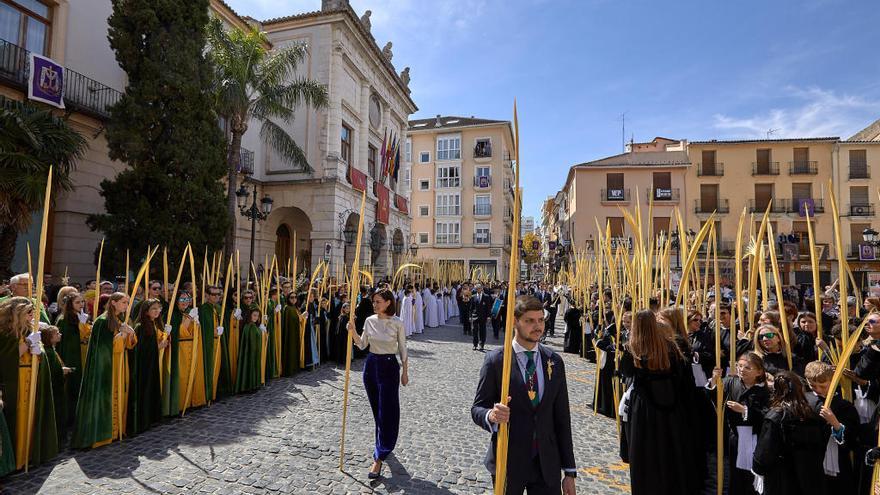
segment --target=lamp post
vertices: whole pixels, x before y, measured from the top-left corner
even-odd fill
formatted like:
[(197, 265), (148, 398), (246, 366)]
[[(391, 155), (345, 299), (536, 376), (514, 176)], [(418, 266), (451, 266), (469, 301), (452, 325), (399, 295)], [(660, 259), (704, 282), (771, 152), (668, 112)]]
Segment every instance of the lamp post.
[(411, 241), (409, 246), (409, 250), (413, 258), (416, 258), (419, 248), (418, 243), (417, 243), (413, 234), (411, 234)]
[(251, 266), (254, 262), (255, 246), (255, 234), (256, 222), (266, 220), (271, 212), (273, 201), (266, 193), (260, 200), (260, 207), (257, 206), (257, 186), (254, 182), (253, 189), (253, 198), (250, 207), (247, 204), (250, 194), (243, 183), (236, 192), (237, 200), (239, 209), (242, 216), (251, 220), (250, 259)]

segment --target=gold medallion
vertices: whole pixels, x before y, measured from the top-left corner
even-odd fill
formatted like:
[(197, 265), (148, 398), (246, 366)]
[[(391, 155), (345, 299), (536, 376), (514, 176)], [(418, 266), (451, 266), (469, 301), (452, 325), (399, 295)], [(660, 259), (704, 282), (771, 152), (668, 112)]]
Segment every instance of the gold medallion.
[(534, 390), (530, 390), (529, 389), (528, 394), (530, 401), (534, 401), (536, 397), (536, 393)]

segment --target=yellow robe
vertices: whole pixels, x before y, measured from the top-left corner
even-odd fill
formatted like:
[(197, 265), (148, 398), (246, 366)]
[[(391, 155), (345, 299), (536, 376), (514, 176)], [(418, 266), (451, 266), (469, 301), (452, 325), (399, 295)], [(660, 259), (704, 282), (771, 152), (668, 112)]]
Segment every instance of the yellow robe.
[(80, 323), (79, 326), (80, 343), (81, 353), (81, 362), (84, 371), (85, 366), (88, 348), (89, 339), (91, 334), (91, 325), (87, 323)]
[(127, 416), (129, 368), (128, 367), (128, 355), (126, 351), (134, 348), (137, 343), (137, 337), (133, 333), (125, 339), (120, 332), (113, 338), (112, 379), (112, 398), (113, 402), (112, 413), (112, 433), (111, 438), (94, 443), (91, 448), (96, 448), (110, 443), (115, 439), (121, 439), (125, 432)]
[(234, 386), (237, 379), (238, 363), (240, 328), (240, 321), (230, 315), (229, 330), (229, 347), (230, 367), (231, 369), (233, 390), (234, 390)]
[(200, 330), (193, 319), (184, 316), (179, 328), (178, 360), (180, 385), (179, 390), (180, 409), (183, 414), (188, 408), (202, 406), (207, 404), (204, 377), (204, 371)]
[[(34, 356), (27, 351), (19, 357), (19, 364), (17, 410), (16, 417), (16, 435), (15, 448), (16, 470), (23, 469), (25, 457), (25, 445), (28, 428), (28, 423), (30, 399), (30, 388), (32, 373), (32, 359), (36, 358), (38, 364), (42, 356)], [(22, 338), (21, 342), (25, 342)]]

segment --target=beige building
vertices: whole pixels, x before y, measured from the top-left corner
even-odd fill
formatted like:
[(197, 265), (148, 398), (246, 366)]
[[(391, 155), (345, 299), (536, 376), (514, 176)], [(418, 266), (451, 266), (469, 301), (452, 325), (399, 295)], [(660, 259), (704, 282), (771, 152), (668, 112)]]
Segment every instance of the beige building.
[[(322, 10), (259, 22), (236, 13), (221, 0), (211, 0), (211, 12), (229, 26), (245, 28), (254, 24), (267, 33), (273, 49), (294, 42), (308, 42), (309, 53), (297, 76), (306, 76), (327, 85), (330, 105), (321, 111), (299, 108), (288, 130), (308, 157), (309, 169), (296, 169), (279, 160), (259, 138), (259, 125), (252, 125), (243, 139), (242, 164), (252, 172), (246, 180), (249, 191), (256, 183), (259, 196), (270, 195), (275, 207), (266, 221), (257, 224), (255, 260), (276, 252), (283, 267), (288, 257), (299, 256), (301, 266), (314, 266), (328, 248), (333, 263), (352, 262), (355, 248), (347, 233), (356, 228), (362, 188), (368, 190), (362, 260), (373, 265), (376, 275), (388, 274), (399, 260), (410, 232), (410, 216), (404, 181), (380, 180), (379, 153), (384, 134), (405, 135), (408, 116), (417, 109), (409, 93), (409, 68), (400, 72), (393, 66), (390, 42), (382, 48), (370, 32), (369, 17), (359, 18), (346, 0), (322, 0)], [(125, 165), (109, 160), (103, 130), (109, 116), (108, 107), (118, 100), (127, 83), (125, 73), (120, 69), (107, 40), (107, 19), (111, 12), (110, 0), (29, 0), (0, 0), (0, 95), (24, 100), (27, 57), (31, 51), (49, 56), (66, 67), (65, 102), (73, 125), (89, 140), (89, 149), (72, 176), (75, 190), (59, 195), (50, 217), (50, 245), (46, 255), (55, 274), (66, 270), (77, 281), (94, 276), (94, 251), (100, 241), (100, 233), (91, 232), (84, 222), (88, 215), (104, 209), (98, 186), (102, 179), (115, 176)], [(237, 214), (237, 246), (245, 259), (249, 254), (250, 222)], [(23, 249), (17, 249), (13, 269), (23, 269)], [(36, 225), (19, 239), (22, 246), (40, 227)], [(380, 200), (388, 212), (388, 218), (376, 218)], [(297, 240), (297, 253), (292, 253), (294, 236)]]
[(506, 121), (439, 115), (435, 118), (410, 121), (407, 147), (412, 151), (407, 157), (411, 162), (412, 233), (417, 244), (419, 258), (447, 260), (463, 264), (468, 272), (477, 267), (491, 277), (506, 281), (509, 272), (510, 242), (513, 219), (513, 193), (514, 175), (511, 158), (513, 140), (511, 123)]
[[(690, 161), (685, 150), (686, 143), (659, 137), (648, 143), (632, 143), (626, 153), (576, 165), (570, 168), (565, 184), (556, 198), (557, 238), (562, 245), (570, 245), (574, 250), (595, 249), (596, 220), (603, 229), (609, 224), (613, 243), (628, 244), (633, 231), (625, 221), (620, 208), (633, 209), (637, 201), (641, 204), (644, 217), (642, 220), (647, 229), (650, 220), (655, 236), (662, 231), (669, 232), (674, 220), (674, 207), (682, 209), (689, 199), (685, 182)], [(648, 218), (649, 211), (648, 204), (653, 201), (653, 218)]]
[(832, 137), (750, 140), (675, 141), (659, 137), (648, 143), (630, 143), (626, 153), (571, 167), (564, 186), (552, 201), (545, 202), (543, 220), (549, 240), (569, 240), (576, 249), (592, 247), (597, 221), (604, 227), (607, 222), (616, 241), (630, 244), (632, 234), (617, 207), (633, 207), (637, 196), (646, 214), (647, 199), (654, 199), (653, 234), (658, 235), (676, 222), (671, 217), (675, 207), (679, 208), (687, 228), (697, 231), (715, 211), (723, 269), (732, 274), (735, 235), (741, 211), (745, 210), (754, 230), (771, 200), (770, 222), (776, 235), (784, 283), (811, 283), (806, 216), (812, 215), (816, 239), (821, 251), (820, 271), (825, 284), (836, 276), (833, 222), (829, 200), (831, 187), (838, 201), (845, 253), (861, 284), (866, 283), (870, 273), (880, 273), (880, 263), (873, 261), (872, 249), (863, 238), (866, 230), (877, 230), (875, 201), (880, 179), (871, 176), (871, 164), (880, 161), (880, 120), (848, 140)]

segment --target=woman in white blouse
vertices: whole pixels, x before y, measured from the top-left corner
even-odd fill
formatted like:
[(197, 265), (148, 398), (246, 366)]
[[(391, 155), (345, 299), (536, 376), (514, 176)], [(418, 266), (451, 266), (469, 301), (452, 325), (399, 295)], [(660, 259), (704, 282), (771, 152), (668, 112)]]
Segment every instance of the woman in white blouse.
[[(380, 476), (383, 462), (394, 449), (398, 435), (400, 418), (399, 395), (399, 385), (408, 385), (408, 367), (405, 330), (403, 321), (395, 315), (396, 311), (393, 293), (387, 288), (376, 291), (372, 296), (374, 314), (366, 319), (362, 335), (358, 335), (353, 324), (349, 323), (348, 330), (354, 343), (361, 349), (370, 348), (364, 367), (363, 378), (376, 426), (376, 437), (373, 457), (374, 462), (367, 476), (372, 480)], [(396, 357), (399, 353), (403, 371)]]

